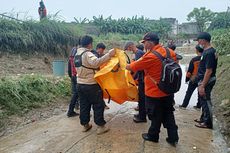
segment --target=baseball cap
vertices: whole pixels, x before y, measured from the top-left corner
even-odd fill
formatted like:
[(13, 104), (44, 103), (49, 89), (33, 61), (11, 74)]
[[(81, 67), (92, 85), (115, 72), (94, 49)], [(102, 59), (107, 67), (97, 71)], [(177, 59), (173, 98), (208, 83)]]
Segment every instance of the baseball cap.
[(205, 32), (200, 32), (197, 37), (196, 41), (200, 40), (198, 39), (203, 39), (209, 42), (211, 41), (211, 35), (209, 33)]
[(159, 38), (157, 34), (152, 32), (147, 32), (149, 33), (146, 33), (141, 41), (138, 42), (143, 43), (146, 41), (155, 41), (159, 42)]

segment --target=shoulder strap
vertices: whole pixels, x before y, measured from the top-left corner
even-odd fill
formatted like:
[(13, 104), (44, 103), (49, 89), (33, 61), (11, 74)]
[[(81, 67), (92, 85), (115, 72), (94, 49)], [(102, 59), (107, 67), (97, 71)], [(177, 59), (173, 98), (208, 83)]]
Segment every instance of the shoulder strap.
[(101, 70), (98, 68), (93, 68), (87, 67), (83, 65), (82, 66), (82, 67), (93, 70)]
[[(82, 62), (82, 67), (93, 70), (99, 70), (99, 68), (91, 68), (83, 65), (83, 64)], [(81, 58), (83, 54), (87, 52), (88, 51), (84, 51), (80, 54)]]
[(166, 58), (171, 58), (170, 52), (168, 48), (166, 47), (165, 46), (166, 54)]
[[(150, 51), (154, 54), (162, 61), (165, 59), (165, 57), (164, 57), (159, 53), (156, 51)], [(166, 52), (166, 58), (170, 58), (171, 58), (170, 52), (168, 48), (165, 48)]]
[(71, 51), (71, 55), (69, 55), (74, 57), (75, 56), (77, 52), (77, 48), (75, 47), (73, 47)]
[(81, 56), (88, 51), (84, 51), (79, 55)]
[(162, 61), (166, 58), (164, 57), (159, 53), (157, 51), (153, 50), (154, 51), (150, 51), (155, 55)]

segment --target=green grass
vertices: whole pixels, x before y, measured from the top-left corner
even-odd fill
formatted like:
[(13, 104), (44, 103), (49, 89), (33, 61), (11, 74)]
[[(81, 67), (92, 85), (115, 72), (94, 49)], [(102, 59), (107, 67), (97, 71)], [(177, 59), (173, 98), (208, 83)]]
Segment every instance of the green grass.
[(55, 101), (56, 98), (64, 97), (70, 95), (70, 80), (67, 78), (59, 78), (61, 79), (53, 78), (47, 78), (37, 75), (28, 75), (17, 78), (12, 78), (8, 77), (6, 78), (2, 78), (0, 81), (0, 110), (1, 110), (0, 114), (0, 118), (4, 116), (17, 115), (22, 115), (32, 109), (39, 108), (44, 106), (50, 103)]
[(217, 82), (215, 86), (215, 92), (218, 96), (218, 98), (222, 100), (226, 99), (230, 99), (230, 90), (229, 86), (230, 82), (230, 57), (228, 56), (220, 56), (218, 59), (217, 77)]
[(0, 49), (1, 51), (17, 53), (28, 53), (32, 54), (36, 51), (41, 52), (52, 54), (58, 54), (65, 55), (67, 50), (78, 42), (79, 36), (79, 31), (76, 27), (66, 23), (56, 21), (48, 20), (44, 20), (40, 22), (32, 21), (17, 22), (17, 21), (1, 18), (0, 19)]
[(213, 97), (214, 109), (215, 114), (222, 125), (222, 129), (224, 136), (226, 136), (228, 140), (228, 144), (230, 147), (230, 130), (229, 132), (230, 124), (230, 103), (223, 103), (223, 101), (226, 101), (230, 100), (230, 87), (229, 89), (230, 81), (230, 57), (225, 55), (226, 56), (220, 56), (218, 60), (217, 77), (217, 81), (214, 87), (213, 93)]
[(218, 53), (221, 55), (225, 55), (230, 54), (230, 44), (229, 46), (230, 40), (230, 28), (226, 29), (220, 29), (212, 31), (212, 42), (215, 47), (216, 48)]

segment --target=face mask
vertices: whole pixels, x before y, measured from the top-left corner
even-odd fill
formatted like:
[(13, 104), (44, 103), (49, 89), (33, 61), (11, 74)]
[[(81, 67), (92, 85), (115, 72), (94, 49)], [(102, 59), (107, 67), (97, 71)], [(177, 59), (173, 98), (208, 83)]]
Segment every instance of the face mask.
[(204, 46), (200, 44), (199, 43), (199, 47), (203, 49), (204, 49)]

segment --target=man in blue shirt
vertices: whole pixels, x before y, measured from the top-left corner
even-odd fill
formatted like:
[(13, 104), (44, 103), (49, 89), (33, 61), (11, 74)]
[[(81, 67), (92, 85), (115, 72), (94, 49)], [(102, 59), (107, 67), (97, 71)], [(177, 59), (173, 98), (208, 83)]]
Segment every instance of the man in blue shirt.
[[(137, 79), (138, 81), (138, 94), (139, 98), (138, 101), (139, 113), (135, 115), (134, 116), (133, 120), (136, 124), (137, 123), (147, 122), (146, 118), (145, 101), (144, 84), (144, 71), (139, 71), (134, 75), (134, 79)], [(134, 61), (135, 59), (135, 61), (142, 57), (145, 54), (143, 50), (137, 49), (137, 48), (133, 42), (127, 42), (124, 48), (125, 51), (132, 51), (135, 55)]]

